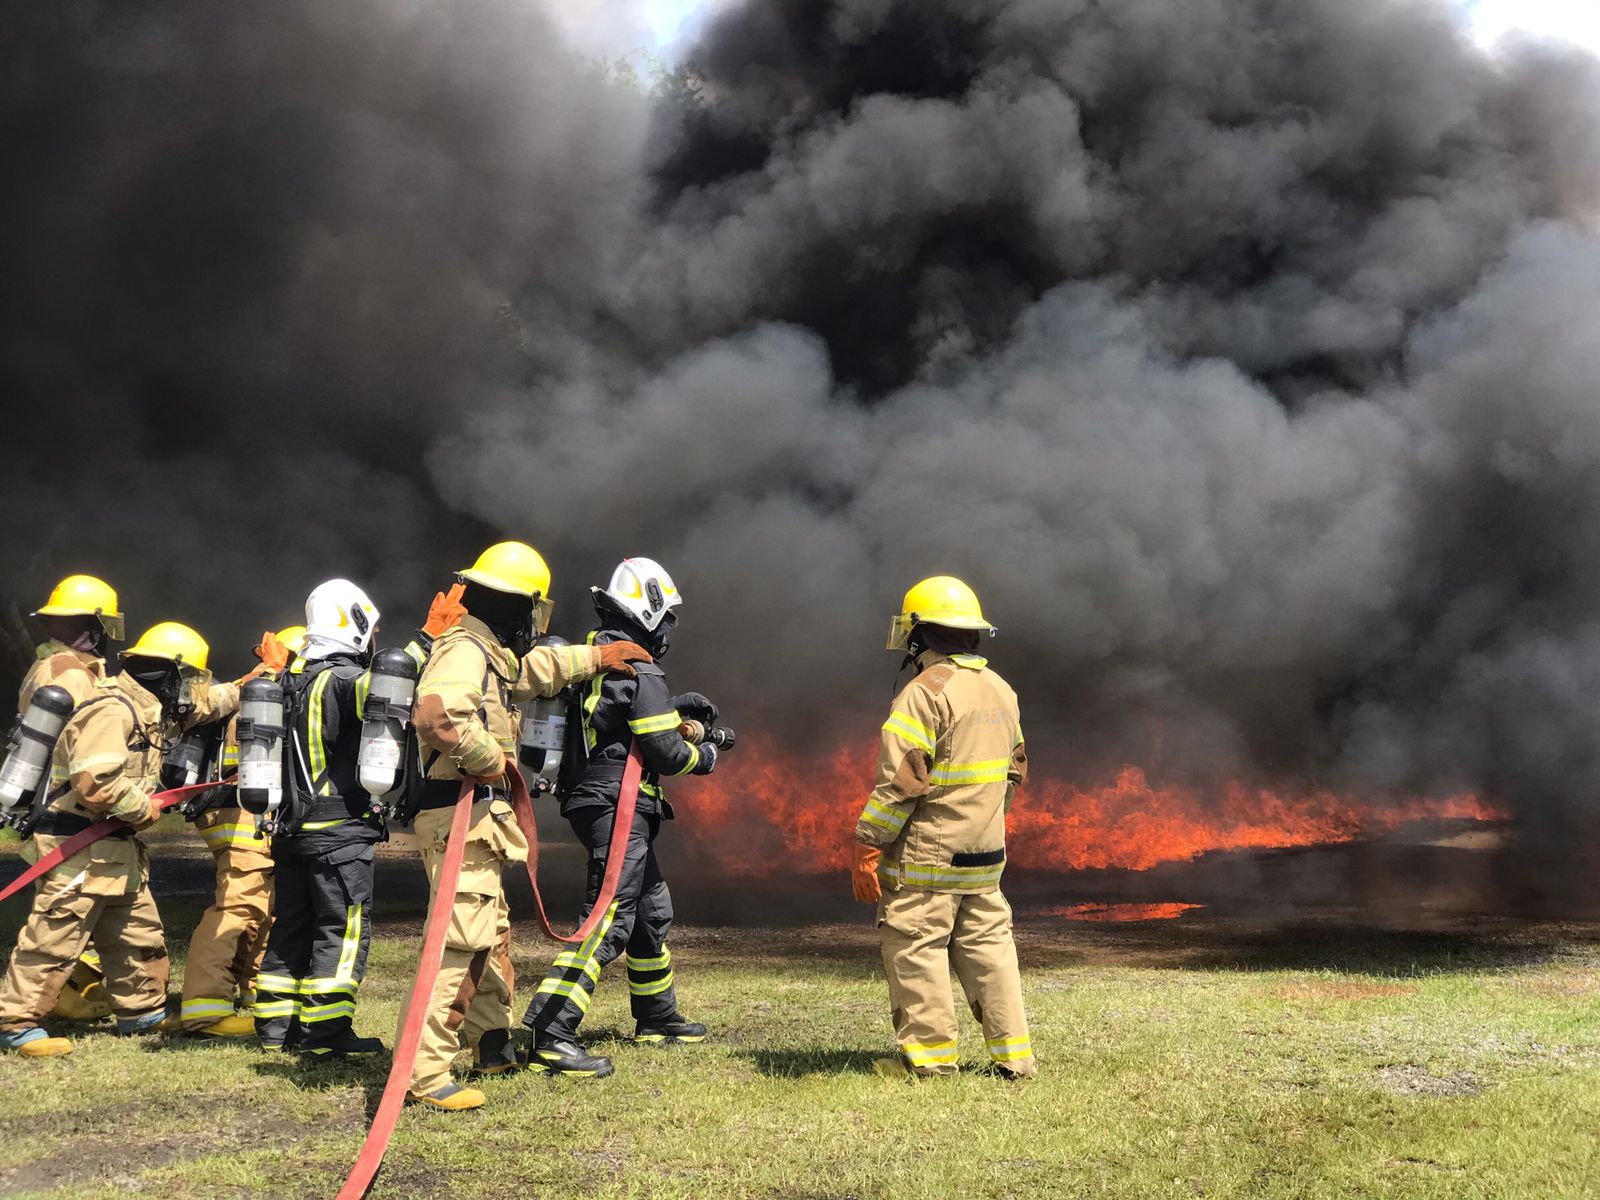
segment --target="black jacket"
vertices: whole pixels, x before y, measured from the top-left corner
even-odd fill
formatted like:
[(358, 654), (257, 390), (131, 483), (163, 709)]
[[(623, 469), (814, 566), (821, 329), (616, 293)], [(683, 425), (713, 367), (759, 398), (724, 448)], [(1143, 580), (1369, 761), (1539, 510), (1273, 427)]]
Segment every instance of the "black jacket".
[(359, 783), (358, 760), (365, 702), (370, 683), (370, 672), (352, 655), (337, 654), (309, 662), (298, 658), (280, 678), (292, 717), (285, 776), (285, 815), (274, 838), (274, 852), (324, 856), (349, 846), (362, 847), (387, 837), (382, 818), (369, 813), (370, 799)]
[[(562, 788), (562, 815), (582, 808), (617, 805), (625, 762), (633, 739), (638, 739), (645, 768), (636, 809), (641, 814), (671, 819), (674, 813), (661, 792), (660, 777), (700, 772), (703, 760), (699, 748), (684, 740), (678, 730), (680, 722), (664, 672), (658, 664), (636, 663), (636, 678), (618, 674), (602, 674), (577, 687), (582, 719), (574, 736), (582, 737), (586, 755), (571, 784)], [(605, 625), (589, 634), (588, 643), (597, 645), (637, 639), (637, 634)]]

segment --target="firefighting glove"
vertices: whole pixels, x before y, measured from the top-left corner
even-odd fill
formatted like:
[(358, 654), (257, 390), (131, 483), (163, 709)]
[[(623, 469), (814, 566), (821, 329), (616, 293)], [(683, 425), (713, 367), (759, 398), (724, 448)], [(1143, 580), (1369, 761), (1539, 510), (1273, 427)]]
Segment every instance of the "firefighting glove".
[(877, 870), (881, 857), (881, 850), (877, 847), (856, 843), (855, 848), (855, 861), (852, 873), (852, 886), (855, 899), (863, 903), (877, 903), (881, 898), (882, 892)]
[(698, 775), (710, 775), (715, 769), (718, 758), (718, 752), (715, 745), (708, 743), (703, 743), (698, 746), (699, 759), (691, 774)]
[(642, 647), (632, 642), (613, 642), (597, 647), (600, 657), (600, 673), (615, 672), (631, 677), (636, 676), (636, 672), (629, 664), (635, 662), (654, 662), (650, 653)]
[(430, 606), (427, 618), (420, 630), (427, 639), (433, 639), (458, 623), (468, 610), (461, 601), (465, 590), (465, 583), (457, 582), (447, 592), (437, 593)]
[(154, 825), (164, 813), (164, 809), (160, 801), (152, 796), (148, 798), (148, 812), (142, 817), (124, 817), (123, 820), (135, 830), (144, 830)]
[(254, 650), (255, 655), (260, 661), (265, 670), (280, 672), (289, 664), (290, 651), (278, 639), (275, 633), (269, 631), (264, 633), (260, 643)]
[(685, 719), (697, 720), (707, 727), (714, 726), (719, 718), (719, 708), (702, 694), (695, 692), (688, 692), (672, 697), (670, 702), (673, 708)]

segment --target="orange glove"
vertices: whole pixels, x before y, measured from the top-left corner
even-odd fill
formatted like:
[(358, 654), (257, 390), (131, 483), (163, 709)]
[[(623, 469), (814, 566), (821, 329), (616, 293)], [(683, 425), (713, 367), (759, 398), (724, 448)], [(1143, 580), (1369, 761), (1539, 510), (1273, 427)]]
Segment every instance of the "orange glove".
[(278, 639), (275, 633), (269, 631), (264, 633), (260, 643), (253, 651), (262, 664), (262, 668), (252, 672), (245, 678), (253, 678), (264, 670), (281, 671), (289, 664), (290, 652)]
[(877, 870), (881, 857), (881, 849), (856, 842), (855, 847), (855, 861), (852, 873), (852, 886), (855, 899), (863, 903), (877, 903), (881, 898), (882, 892)]
[(232, 681), (232, 685), (236, 687), (242, 687), (243, 684), (266, 673), (268, 668), (262, 663), (244, 675)]
[(630, 642), (616, 642), (599, 646), (601, 672), (616, 672), (632, 678), (637, 674), (629, 664), (633, 662), (654, 662), (652, 655), (641, 646)]
[(447, 592), (437, 593), (430, 606), (427, 618), (422, 627), (422, 632), (431, 638), (435, 638), (458, 623), (468, 610), (461, 602), (466, 584), (457, 582)]

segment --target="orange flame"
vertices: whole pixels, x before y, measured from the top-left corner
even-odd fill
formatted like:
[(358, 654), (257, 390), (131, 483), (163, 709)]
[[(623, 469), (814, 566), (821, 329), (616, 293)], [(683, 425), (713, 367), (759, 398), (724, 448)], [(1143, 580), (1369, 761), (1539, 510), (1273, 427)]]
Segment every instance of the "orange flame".
[(1126, 923), (1175, 919), (1187, 911), (1205, 906), (1192, 903), (1169, 902), (1165, 903), (1124, 903), (1114, 904), (1082, 903), (1044, 910), (1040, 915), (1064, 917), (1069, 920), (1087, 922)]
[[(1346, 797), (1327, 791), (1289, 794), (1236, 782), (1225, 785), (1219, 797), (1209, 798), (1181, 788), (1151, 786), (1140, 767), (1127, 766), (1101, 786), (1082, 786), (1056, 780), (1032, 781), (1020, 792), (1008, 819), (1008, 852), (1012, 865), (1039, 870), (1147, 869), (1160, 863), (1191, 859), (1211, 851), (1278, 848), (1344, 842), (1426, 819), (1504, 820), (1508, 815), (1473, 795), (1404, 799)], [(852, 830), (875, 777), (876, 745), (844, 745), (828, 756), (799, 757), (782, 750), (775, 738), (751, 733), (720, 764), (716, 774), (675, 787), (672, 796), (685, 821), (683, 845), (688, 854), (724, 876), (755, 877), (781, 872), (810, 873), (848, 869), (851, 859)]]

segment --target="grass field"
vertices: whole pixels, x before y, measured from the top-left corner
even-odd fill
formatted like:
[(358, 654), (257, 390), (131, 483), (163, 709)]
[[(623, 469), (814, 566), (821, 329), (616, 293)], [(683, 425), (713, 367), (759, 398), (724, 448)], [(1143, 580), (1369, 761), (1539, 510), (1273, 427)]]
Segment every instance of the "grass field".
[[(1110, 927), (1024, 919), (1019, 934), (1041, 1077), (1014, 1085), (976, 1074), (918, 1084), (880, 1080), (870, 1065), (890, 1045), (885, 994), (871, 930), (863, 923), (781, 929), (683, 928), (672, 941), (684, 1007), (713, 1028), (715, 1041), (701, 1047), (651, 1051), (629, 1045), (626, 987), (608, 971), (586, 1027), (619, 1071), (603, 1082), (522, 1076), (488, 1083), (489, 1105), (475, 1114), (404, 1113), (374, 1197), (561, 1196), (916, 1200), (921, 1197), (1576, 1197), (1600, 1194), (1600, 929), (1512, 924), (1436, 933), (1382, 931), (1330, 917), (1274, 929), (1192, 913), (1175, 922)], [(103, 1032), (81, 1036), (72, 1057), (42, 1062), (0, 1058), (0, 1195), (47, 1197), (331, 1197), (353, 1159), (386, 1072), (382, 1064), (306, 1066), (253, 1049), (158, 1036), (121, 1041)], [(412, 920), (379, 927), (357, 1027), (391, 1040), (399, 1001), (413, 971), (418, 925)], [(178, 952), (201, 904), (196, 888), (162, 904)], [(518, 971), (539, 971), (550, 948), (527, 937), (518, 944)], [(975, 1027), (964, 1018), (965, 1067), (980, 1067)], [(8, 947), (25, 906), (10, 902), (0, 934)]]

